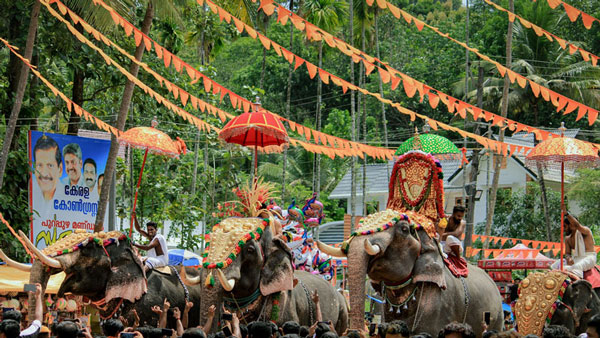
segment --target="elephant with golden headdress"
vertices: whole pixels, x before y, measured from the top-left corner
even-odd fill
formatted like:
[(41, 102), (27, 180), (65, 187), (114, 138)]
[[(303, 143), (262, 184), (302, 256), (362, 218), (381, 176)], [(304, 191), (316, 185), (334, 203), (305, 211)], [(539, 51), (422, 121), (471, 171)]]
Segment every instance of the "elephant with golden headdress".
[(202, 278), (186, 278), (187, 283), (203, 283), (205, 287), (202, 298), (201, 314), (205, 315), (212, 304), (219, 310), (222, 304), (227, 310), (237, 313), (242, 323), (260, 320), (272, 321), (280, 325), (287, 321), (293, 320), (303, 325), (311, 326), (317, 319), (316, 307), (312, 299), (313, 292), (317, 290), (323, 321), (331, 321), (337, 332), (342, 333), (346, 330), (348, 315), (345, 299), (333, 286), (321, 278), (303, 271), (294, 271), (292, 264), (292, 253), (284, 241), (275, 235), (269, 219), (253, 218), (228, 218), (216, 225), (211, 232), (210, 243), (204, 253)]
[[(140, 324), (156, 325), (159, 316), (150, 309), (155, 305), (162, 306), (165, 298), (170, 302), (172, 308), (177, 307), (183, 311), (187, 298), (196, 305), (189, 312), (189, 325), (200, 325), (199, 309), (201, 290), (200, 286), (185, 287), (174, 268), (165, 269), (166, 273), (151, 270), (145, 275), (142, 263), (126, 235), (118, 231), (91, 233), (77, 231), (42, 250), (37, 249), (21, 231), (21, 240), (33, 254), (35, 259), (32, 266), (24, 265), (13, 261), (0, 250), (0, 257), (10, 265), (23, 270), (30, 271), (30, 283), (40, 283), (44, 291), (51, 275), (64, 271), (66, 276), (59, 289), (58, 294), (70, 293), (87, 297), (98, 309), (102, 319), (122, 315), (133, 323), (132, 310), (135, 309), (140, 319)], [(29, 297), (30, 314), (35, 307), (35, 297)], [(199, 276), (199, 271), (195, 269), (186, 269), (190, 276)]]

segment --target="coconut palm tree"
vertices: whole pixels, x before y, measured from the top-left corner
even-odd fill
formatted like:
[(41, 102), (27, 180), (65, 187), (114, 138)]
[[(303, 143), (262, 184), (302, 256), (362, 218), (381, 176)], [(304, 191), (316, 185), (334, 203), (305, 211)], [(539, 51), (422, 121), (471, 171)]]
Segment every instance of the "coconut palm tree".
[[(305, 0), (302, 10), (307, 20), (322, 29), (334, 35), (338, 33), (343, 24), (343, 18), (347, 16), (347, 8), (346, 3), (334, 0)], [(321, 130), (322, 90), (322, 82), (320, 77), (318, 77), (317, 92), (316, 119), (317, 132)], [(315, 192), (320, 192), (320, 156), (315, 153), (315, 168), (313, 178), (313, 188)], [(318, 41), (318, 52), (319, 50), (318, 65), (322, 69), (323, 51), (323, 40)]]
[[(16, 128), (16, 123), (19, 116), (26, 87), (29, 68), (19, 62), (14, 65), (20, 68), (16, 86), (16, 94), (5, 136), (2, 152), (0, 155), (0, 187), (2, 186), (5, 169), (8, 156)], [(109, 13), (105, 10), (93, 4), (91, 0), (66, 0), (65, 4), (80, 15), (83, 19), (101, 29), (105, 29), (112, 21)], [(38, 0), (34, 0), (33, 4), (24, 55), (23, 56), (28, 59), (32, 60), (33, 48), (37, 30), (41, 4)], [(73, 62), (73, 100), (77, 105), (82, 105), (83, 101), (83, 84), (85, 76), (84, 70), (78, 67)], [(120, 13), (127, 17), (126, 13), (133, 0), (108, 0), (107, 3)], [(72, 126), (78, 128), (80, 118), (76, 114), (73, 109), (69, 121), (69, 133), (77, 134), (77, 130), (71, 130)], [(80, 32), (83, 31), (83, 27), (79, 24), (75, 26)]]
[[(367, 41), (372, 41), (372, 32), (374, 25), (374, 18), (373, 7), (367, 5), (365, 0), (361, 0), (354, 2), (354, 7), (355, 19), (353, 28), (355, 31), (359, 41), (355, 43), (360, 43), (362, 51), (366, 51)], [(362, 112), (362, 119), (361, 117), (362, 127), (363, 143), (367, 143), (367, 121), (366, 98), (362, 93), (358, 93), (358, 115), (361, 116), (361, 110)], [(359, 86), (364, 87), (366, 80), (366, 76), (363, 62), (360, 63), (359, 80)], [(363, 159), (362, 186), (363, 191), (366, 191), (366, 186), (367, 158), (366, 155)], [(363, 215), (366, 215), (367, 205), (367, 196), (363, 192), (362, 197)]]
[[(104, 173), (105, 174), (98, 204), (98, 210), (94, 230), (96, 232), (103, 230), (104, 217), (107, 205), (109, 192), (115, 168), (119, 144), (115, 136), (111, 134), (111, 144), (107, 161)], [(140, 29), (143, 34), (148, 34), (154, 17), (156, 12), (160, 16), (166, 18), (174, 18), (178, 17), (178, 13), (176, 5), (182, 5), (180, 1), (149, 0), (146, 4), (146, 10)], [(127, 80), (124, 89), (120, 107), (117, 118), (116, 128), (122, 131), (124, 129), (135, 85), (133, 81)], [(137, 61), (141, 60), (146, 46), (141, 42), (136, 48), (134, 56)], [(136, 62), (131, 62), (129, 68), (129, 72), (136, 78), (139, 70), (139, 66)]]
[[(87, 22), (102, 32), (116, 28), (109, 12), (100, 6), (96, 5), (90, 0), (64, 0), (65, 5), (75, 12)], [(84, 66), (86, 62), (71, 62), (71, 66), (73, 74), (72, 101), (82, 107), (84, 100), (83, 96), (84, 92), (84, 83), (87, 76), (86, 70)], [(122, 16), (128, 19), (131, 13), (129, 9), (133, 6), (133, 0), (110, 0), (105, 2), (113, 8)], [(72, 109), (68, 122), (67, 134), (73, 135), (77, 135), (81, 117)], [(85, 58), (81, 48), (83, 44), (73, 36), (75, 55)], [(79, 22), (73, 26), (81, 33), (83, 33), (83, 27)]]
[[(552, 90), (592, 107), (600, 105), (600, 69), (560, 48), (555, 42), (551, 42), (544, 37), (537, 36), (533, 30), (524, 28), (517, 19), (513, 28), (514, 37), (513, 60), (511, 69), (525, 76), (529, 79)], [(511, 117), (520, 121), (539, 126), (541, 121), (539, 116), (545, 116), (544, 121), (550, 121), (561, 116), (552, 105), (546, 102), (540, 97), (536, 97), (529, 87), (522, 88), (515, 83), (511, 86), (508, 98), (508, 106), (513, 115)], [(559, 26), (565, 17), (554, 11), (544, 2), (522, 3), (522, 15), (530, 21), (548, 31), (558, 31)], [(493, 65), (482, 63), (488, 75), (484, 82), (484, 108), (498, 112), (504, 79), (500, 77)], [(547, 237), (551, 241), (550, 222), (547, 200), (547, 192), (541, 168), (537, 168), (546, 223)], [(455, 94), (462, 95), (461, 87), (464, 87), (464, 82), (455, 84), (454, 89)], [(476, 94), (476, 89), (468, 93), (469, 100), (474, 101)]]

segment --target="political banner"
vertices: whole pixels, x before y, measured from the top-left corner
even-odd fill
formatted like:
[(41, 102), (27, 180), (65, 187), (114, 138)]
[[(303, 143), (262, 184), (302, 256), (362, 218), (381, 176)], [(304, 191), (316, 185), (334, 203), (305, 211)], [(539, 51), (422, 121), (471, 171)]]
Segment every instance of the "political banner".
[(94, 225), (98, 209), (99, 197), (104, 176), (104, 171), (110, 147), (110, 141), (66, 135), (29, 131), (28, 153), (31, 166), (29, 184), (29, 203), (32, 214), (31, 223), (30, 240), (41, 250), (78, 229), (93, 232)]

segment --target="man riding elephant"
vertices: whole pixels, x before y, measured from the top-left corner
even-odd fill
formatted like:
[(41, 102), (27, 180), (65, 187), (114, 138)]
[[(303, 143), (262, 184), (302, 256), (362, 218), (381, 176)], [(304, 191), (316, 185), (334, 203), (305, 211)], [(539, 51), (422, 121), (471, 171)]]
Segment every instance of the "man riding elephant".
[(477, 334), (481, 335), (484, 329), (482, 323), (483, 313), (490, 312), (489, 329), (500, 330), (504, 319), (501, 307), (501, 299), (498, 289), (486, 272), (474, 266), (465, 265), (465, 271), (458, 271), (447, 264), (437, 241), (438, 233), (436, 225), (444, 218), (443, 187), (441, 164), (430, 155), (417, 151), (407, 153), (398, 159), (392, 171), (387, 209), (363, 218), (358, 227), (341, 249), (331, 247), (319, 242), (319, 248), (327, 254), (348, 257), (348, 283), (350, 290), (350, 328), (362, 330), (364, 323), (365, 288), (365, 276), (369, 277), (372, 286), (384, 299), (386, 321), (399, 319), (407, 323), (412, 332), (427, 332), (436, 336), (444, 325), (454, 321), (471, 325)]
[(302, 325), (311, 326), (317, 319), (317, 307), (312, 297), (313, 292), (318, 292), (322, 321), (331, 321), (340, 334), (345, 331), (347, 324), (347, 308), (344, 298), (327, 282), (319, 277), (303, 271), (294, 271), (292, 263), (292, 253), (284, 241), (277, 234), (276, 225), (272, 216), (264, 218), (255, 217), (266, 212), (263, 206), (270, 194), (271, 186), (260, 181), (250, 183), (240, 194), (240, 199), (244, 208), (244, 214), (251, 217), (226, 218), (213, 227), (209, 244), (203, 254), (203, 269), (202, 278), (184, 278), (187, 284), (204, 282), (205, 288), (202, 299), (201, 314), (205, 314), (210, 306), (215, 306), (219, 310), (223, 308), (237, 315), (242, 322), (263, 321), (272, 321), (280, 325), (288, 321), (296, 321)]
[[(584, 278), (584, 273), (594, 268), (596, 264), (596, 253), (594, 249), (594, 239), (591, 231), (588, 227), (581, 225), (576, 218), (565, 211), (565, 217), (564, 221), (566, 233), (565, 242), (565, 253), (564, 257), (565, 261), (564, 268), (575, 276), (580, 279)], [(560, 260), (551, 265), (555, 269), (560, 269)]]
[[(110, 232), (88, 233), (84, 231), (77, 231), (58, 241), (49, 247), (39, 250), (31, 243), (25, 234), (20, 233), (21, 240), (33, 254), (34, 261), (31, 267), (10, 260), (0, 249), (0, 257), (10, 265), (30, 272), (30, 283), (40, 283), (45, 288), (51, 275), (62, 272), (66, 275), (58, 291), (59, 295), (70, 293), (87, 297), (98, 310), (102, 318), (109, 318), (122, 314), (133, 324), (133, 313), (137, 312), (141, 324), (155, 325), (159, 318), (152, 310), (153, 305), (162, 305), (166, 297), (172, 306), (184, 310), (189, 301), (200, 305), (201, 287), (184, 287), (176, 270), (171, 268), (166, 274), (152, 269), (146, 274), (140, 260), (126, 235), (117, 231)], [(198, 306), (189, 310), (189, 325), (198, 325), (200, 320)], [(188, 269), (187, 273), (194, 277), (200, 274), (197, 269)], [(35, 308), (35, 299), (29, 298), (30, 312)]]

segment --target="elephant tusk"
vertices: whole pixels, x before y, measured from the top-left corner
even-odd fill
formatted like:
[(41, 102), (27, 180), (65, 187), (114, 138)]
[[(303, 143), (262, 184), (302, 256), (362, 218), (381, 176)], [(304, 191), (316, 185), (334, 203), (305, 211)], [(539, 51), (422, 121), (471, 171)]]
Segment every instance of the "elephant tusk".
[(380, 253), (381, 249), (378, 244), (372, 245), (369, 239), (365, 239), (364, 244), (365, 249), (367, 253), (371, 256), (374, 256)]
[(11, 259), (0, 249), (0, 257), (3, 261), (7, 263), (7, 265), (15, 268), (22, 271), (29, 272), (31, 271), (31, 266), (17, 262)]
[(231, 279), (227, 280), (225, 275), (222, 270), (218, 269), (217, 270), (217, 276), (219, 280), (225, 291), (229, 292), (234, 289), (235, 284), (235, 280), (233, 279)]
[(19, 233), (21, 237), (25, 242), (25, 244), (37, 257), (42, 263), (51, 267), (63, 270), (62, 266), (58, 260), (49, 257), (36, 248), (27, 237), (20, 229)]
[(192, 277), (188, 277), (185, 270), (185, 266), (182, 265), (180, 271), (180, 276), (182, 280), (185, 285), (192, 286), (200, 283), (201, 279), (200, 275)]
[(338, 257), (344, 257), (348, 256), (339, 248), (336, 248), (326, 244), (319, 241), (317, 241), (317, 245), (320, 251), (321, 251), (331, 256)]

